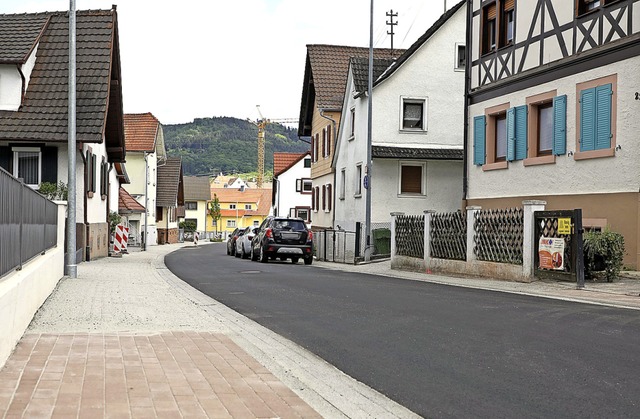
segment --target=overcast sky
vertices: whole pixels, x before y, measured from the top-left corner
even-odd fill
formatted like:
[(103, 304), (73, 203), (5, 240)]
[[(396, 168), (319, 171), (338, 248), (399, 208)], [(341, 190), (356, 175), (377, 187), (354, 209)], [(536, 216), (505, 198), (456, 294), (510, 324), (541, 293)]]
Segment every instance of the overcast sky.
[[(117, 4), (122, 72), (124, 111), (128, 113), (152, 112), (164, 124), (189, 122), (198, 117), (226, 116), (257, 119), (256, 105), (260, 105), (263, 115), (268, 118), (298, 118), (307, 44), (323, 44), (369, 46), (370, 0), (233, 0), (229, 1), (211, 0), (76, 0), (76, 10), (108, 9)], [(390, 47), (386, 12), (397, 12), (394, 41), (394, 48), (408, 48), (444, 11), (444, 0), (375, 0), (374, 19), (374, 47)], [(16, 13), (69, 10), (69, 0), (0, 0), (0, 13)], [(447, 0), (447, 9), (456, 4), (458, 0)]]

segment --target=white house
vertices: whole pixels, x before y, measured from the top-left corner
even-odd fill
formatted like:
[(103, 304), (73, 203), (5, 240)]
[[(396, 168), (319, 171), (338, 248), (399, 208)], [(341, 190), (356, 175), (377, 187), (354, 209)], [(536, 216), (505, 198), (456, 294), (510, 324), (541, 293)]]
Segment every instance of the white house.
[[(65, 69), (68, 62), (68, 17), (66, 12), (46, 12), (33, 14), (0, 15), (0, 27), (5, 29), (0, 49), (0, 166), (34, 188), (39, 188), (43, 182), (68, 185), (68, 76)], [(78, 11), (76, 49), (83, 52), (77, 55), (76, 151), (76, 221), (78, 261), (107, 256), (109, 244), (108, 215), (110, 211), (118, 211), (118, 175), (122, 173), (125, 156), (117, 14), (115, 8), (111, 10)]]
[(201, 238), (206, 238), (208, 233), (214, 232), (214, 225), (207, 225), (208, 203), (211, 201), (210, 182), (208, 177), (184, 176), (184, 190), (185, 210), (184, 221), (191, 221), (195, 223), (197, 231), (201, 234)]
[(282, 153), (274, 152), (274, 170), (272, 207), (274, 216), (284, 216), (299, 217), (303, 219), (308, 223), (311, 223), (311, 200), (312, 192), (311, 169), (311, 157), (310, 152), (302, 153)]
[(162, 125), (150, 112), (140, 114), (124, 114), (124, 120), (125, 138), (127, 154), (127, 172), (129, 176), (130, 183), (123, 185), (127, 192), (146, 208), (146, 212), (130, 214), (128, 218), (131, 235), (135, 242), (144, 244), (146, 236), (146, 245), (158, 245), (156, 216), (157, 186), (157, 166), (166, 162), (166, 153)]
[(365, 223), (366, 194), (371, 193), (371, 223), (389, 222), (392, 211), (400, 211), (410, 214), (422, 214), (423, 210), (452, 211), (460, 209), (462, 194), (463, 150), (465, 6), (462, 1), (446, 12), (434, 25), (397, 59), (374, 59), (372, 150), (373, 167), (366, 186), (365, 179), (367, 162), (368, 58), (351, 58), (340, 126), (333, 163), (336, 175), (335, 208), (334, 226), (353, 231), (357, 222)]
[(466, 153), (467, 203), (488, 208), (521, 206), (524, 199), (546, 200), (548, 210), (582, 208), (584, 227), (602, 229), (607, 226), (624, 235), (626, 248), (625, 265), (637, 268), (640, 249), (640, 178), (638, 133), (640, 129), (640, 2), (631, 0), (540, 0), (536, 1), (506, 0), (482, 1), (468, 1), (469, 36), (471, 40), (468, 73), (469, 79)]

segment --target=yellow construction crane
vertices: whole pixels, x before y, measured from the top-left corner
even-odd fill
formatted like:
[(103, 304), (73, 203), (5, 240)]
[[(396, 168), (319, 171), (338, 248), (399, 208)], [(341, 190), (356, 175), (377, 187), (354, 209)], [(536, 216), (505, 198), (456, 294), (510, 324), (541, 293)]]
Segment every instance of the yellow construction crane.
[(265, 119), (260, 110), (260, 105), (256, 105), (260, 117), (257, 121), (247, 120), (258, 128), (258, 156), (257, 173), (258, 171), (257, 180), (257, 188), (261, 188), (264, 180), (264, 164), (265, 142), (265, 129), (267, 124), (272, 123), (279, 123), (283, 124), (290, 123), (298, 123), (298, 118)]

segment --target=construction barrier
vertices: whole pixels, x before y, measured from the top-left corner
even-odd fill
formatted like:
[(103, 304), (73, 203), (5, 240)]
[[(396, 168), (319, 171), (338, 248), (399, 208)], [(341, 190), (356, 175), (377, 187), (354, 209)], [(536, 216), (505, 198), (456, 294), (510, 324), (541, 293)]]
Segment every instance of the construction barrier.
[(114, 252), (119, 253), (127, 253), (127, 249), (129, 228), (120, 224), (116, 226), (115, 232), (114, 247)]

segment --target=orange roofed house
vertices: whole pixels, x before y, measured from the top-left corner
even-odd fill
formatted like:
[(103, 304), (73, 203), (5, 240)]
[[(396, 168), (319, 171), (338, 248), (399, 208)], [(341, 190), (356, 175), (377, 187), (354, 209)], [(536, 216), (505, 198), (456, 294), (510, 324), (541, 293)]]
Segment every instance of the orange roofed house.
[[(211, 199), (214, 200), (216, 195), (219, 201), (221, 209), (221, 218), (216, 230), (223, 232), (225, 237), (232, 232), (237, 227), (259, 226), (262, 221), (269, 215), (271, 207), (271, 189), (252, 189), (242, 188), (238, 189), (220, 188), (211, 187)], [(208, 214), (207, 219), (207, 226), (214, 226), (212, 217)]]

